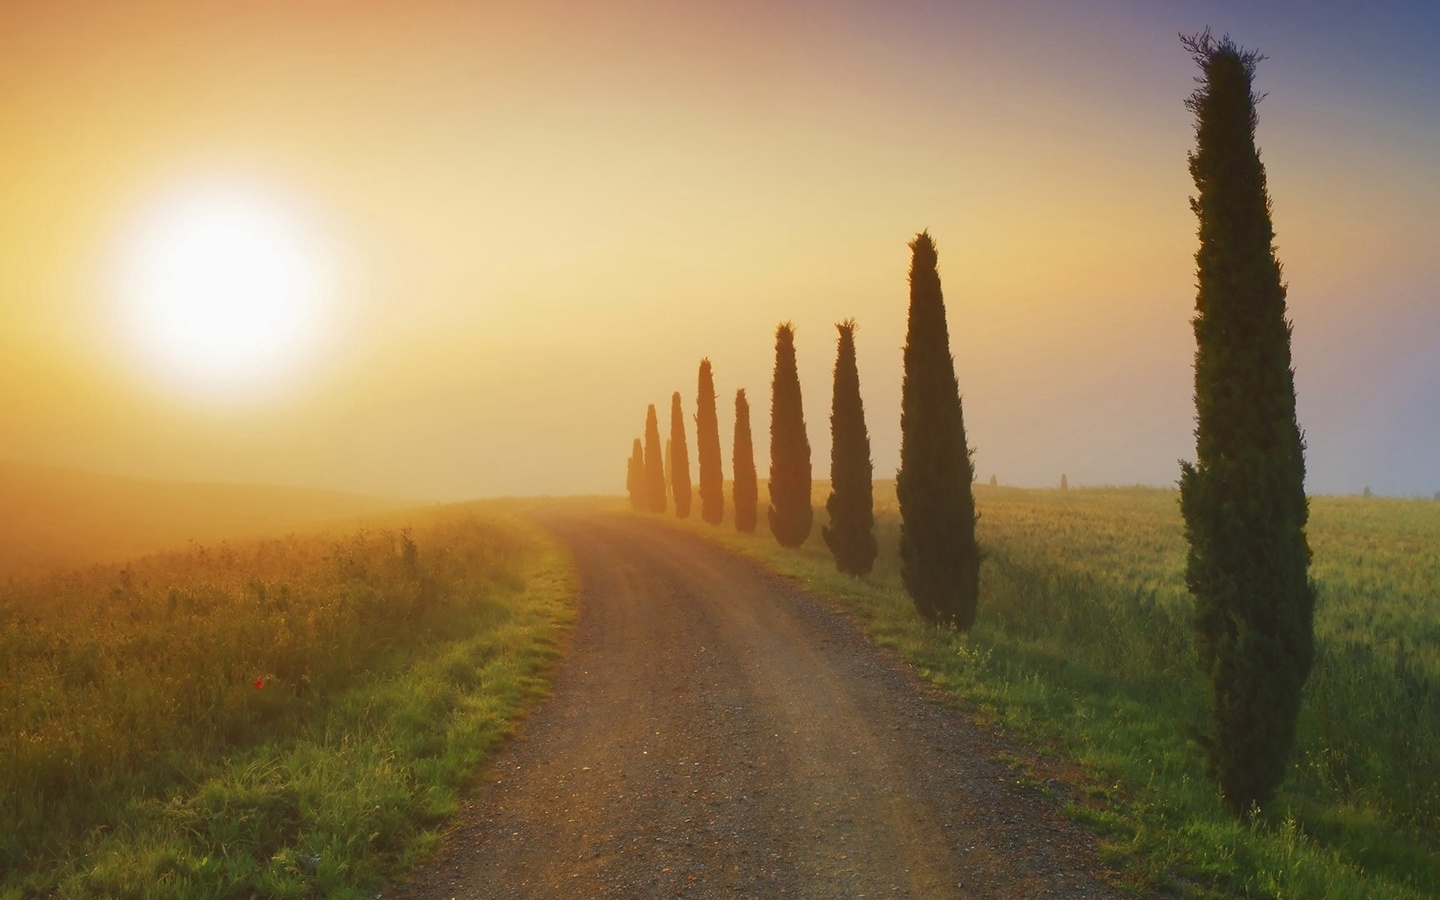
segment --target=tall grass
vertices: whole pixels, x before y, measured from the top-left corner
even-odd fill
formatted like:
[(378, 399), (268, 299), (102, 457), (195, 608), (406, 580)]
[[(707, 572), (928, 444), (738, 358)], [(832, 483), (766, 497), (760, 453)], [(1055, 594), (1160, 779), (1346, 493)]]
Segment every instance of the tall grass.
[(1440, 503), (1322, 496), (1313, 499), (1310, 534), (1318, 592), (1316, 664), (1306, 688), (1294, 761), (1281, 794), (1261, 820), (1242, 824), (1225, 815), (1192, 736), (1203, 722), (1203, 682), (1195, 666), (1190, 599), (1183, 582), (1185, 547), (1175, 491), (1143, 488), (1049, 491), (976, 486), (980, 539), (986, 551), (979, 622), (968, 637), (922, 626), (900, 584), (896, 554), (898, 520), (892, 493), (877, 486), (877, 532), (883, 552), (871, 577), (860, 581), (836, 574), (823, 543), (814, 538), (797, 552), (782, 551), (768, 536), (691, 526), (844, 603), (875, 636), (922, 666), (929, 676), (1005, 726), (1081, 761), (1090, 773), (1090, 803), (1076, 810), (1112, 833), (1111, 852), (1136, 882), (1197, 895), (1408, 897), (1440, 894), (1440, 530)]
[(401, 866), (432, 839), (427, 833), (455, 804), (455, 791), (539, 681), (569, 611), (570, 577), (560, 549), (535, 527), (483, 508), (461, 507), (419, 517), (412, 527), (203, 547), (31, 581), (10, 581), (0, 594), (0, 894), (79, 896), (290, 896), (352, 893)]

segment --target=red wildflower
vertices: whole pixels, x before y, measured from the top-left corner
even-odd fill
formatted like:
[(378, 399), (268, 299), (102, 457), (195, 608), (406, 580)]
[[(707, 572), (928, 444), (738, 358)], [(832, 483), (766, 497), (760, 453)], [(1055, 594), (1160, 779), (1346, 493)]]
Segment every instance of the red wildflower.
[(254, 683), (255, 690), (260, 690), (265, 686), (265, 682), (263, 678), (257, 678)]

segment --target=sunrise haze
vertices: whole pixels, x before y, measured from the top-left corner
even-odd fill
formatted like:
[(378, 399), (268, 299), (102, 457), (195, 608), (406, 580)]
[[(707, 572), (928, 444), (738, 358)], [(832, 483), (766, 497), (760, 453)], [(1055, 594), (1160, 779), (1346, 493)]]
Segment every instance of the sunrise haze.
[[(279, 484), (410, 498), (623, 492), (626, 460), (651, 402), (664, 411), (674, 390), (693, 414), (699, 359), (712, 360), (727, 478), (735, 388), (748, 389), (763, 476), (775, 325), (792, 320), (816, 476), (827, 472), (835, 321), (855, 317), (860, 379), (877, 478), (891, 478), (899, 462), (900, 350), (905, 335), (907, 244), (921, 228), (934, 235), (977, 477), (1011, 485), (1173, 484), (1194, 451), (1192, 389), (1195, 219), (1189, 208), (1193, 118), (1183, 105), (1197, 69), (1175, 35), (1208, 27), (1262, 51), (1258, 132), (1289, 293), (1299, 420), (1307, 435), (1310, 492), (1424, 495), (1440, 490), (1440, 177), (1440, 9), (1426, 4), (1244, 3), (689, 3), (22, 2), (0, 10), (0, 460), (132, 477)], [(281, 346), (240, 347), (233, 324), (220, 345), (166, 361), (153, 324), (127, 306), (137, 245), (175, 197), (269, 197), (260, 212), (198, 200), (203, 223), (219, 236), (256, 233), (257, 285), (301, 285), (323, 294)]]

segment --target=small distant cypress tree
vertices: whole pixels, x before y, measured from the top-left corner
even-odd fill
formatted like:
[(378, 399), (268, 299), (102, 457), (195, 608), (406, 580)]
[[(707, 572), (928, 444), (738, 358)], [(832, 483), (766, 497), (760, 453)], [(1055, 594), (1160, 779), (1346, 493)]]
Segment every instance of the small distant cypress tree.
[(1066, 474), (1063, 472), (1060, 481), (1059, 489), (1063, 491), (1068, 490), (1068, 480)]
[(831, 523), (822, 529), (822, 537), (832, 553), (838, 570), (846, 574), (860, 576), (871, 572), (877, 553), (877, 544), (873, 531), (873, 471), (868, 434), (860, 391), (854, 339), (855, 319), (849, 319), (837, 324), (839, 336), (834, 376), (831, 422), (832, 435), (831, 476), (832, 489), (826, 504)]
[(676, 516), (681, 519), (688, 518), (693, 498), (692, 484), (690, 474), (687, 443), (682, 408), (681, 394), (675, 391), (672, 395), (670, 452), (671, 484), (675, 505)]
[(698, 377), (696, 425), (699, 491), (701, 503), (701, 519), (714, 526), (722, 521), (724, 513), (723, 478), (716, 398), (710, 361), (706, 358), (701, 360)]
[(981, 553), (975, 538), (976, 515), (973, 494), (973, 463), (964, 428), (962, 405), (951, 354), (935, 244), (927, 232), (921, 232), (911, 244), (910, 296), (902, 388), (901, 467), (897, 475), (897, 494), (901, 517), (901, 577), (921, 617), (934, 624), (968, 630), (975, 621)]
[(1303, 436), (1297, 422), (1285, 287), (1275, 249), (1265, 171), (1255, 144), (1256, 113), (1253, 80), (1260, 54), (1239, 48), (1228, 36), (1217, 42), (1208, 31), (1181, 39), (1204, 73), (1186, 105), (1195, 116), (1197, 145), (1188, 162), (1198, 195), (1190, 201), (1199, 223), (1195, 332), (1196, 463), (1181, 462), (1181, 506), (1188, 545), (1186, 583), (1194, 597), (1200, 668), (1210, 678), (1206, 734), (1202, 735), (1211, 775), (1218, 780), (1225, 803), (1237, 815), (1267, 803), (1282, 780), (1294, 742), (1302, 690), (1313, 661), (1314, 586), (1309, 577)]
[(811, 505), (812, 477), (810, 449), (803, 413), (802, 399), (795, 353), (793, 323), (786, 322), (779, 325), (776, 332), (776, 358), (772, 382), (771, 428), (770, 504), (767, 515), (772, 533), (782, 546), (794, 548), (802, 545), (810, 533), (813, 522), (813, 509)]
[(992, 474), (989, 481), (989, 486), (993, 487), (998, 486), (998, 475)]
[(666, 511), (666, 486), (656, 410), (654, 404), (649, 404), (647, 411), (644, 452), (646, 476), (646, 497), (649, 511), (662, 514)]
[(735, 522), (737, 530), (744, 533), (754, 533), (758, 519), (758, 495), (757, 472), (754, 460), (749, 404), (744, 390), (737, 389), (735, 403), (735, 424), (732, 463), (733, 473), (733, 496), (735, 511)]
[(648, 498), (646, 494), (646, 476), (643, 450), (641, 441), (638, 437), (633, 444), (632, 454), (629, 460), (627, 476), (627, 489), (630, 503), (632, 508), (638, 510), (648, 509)]

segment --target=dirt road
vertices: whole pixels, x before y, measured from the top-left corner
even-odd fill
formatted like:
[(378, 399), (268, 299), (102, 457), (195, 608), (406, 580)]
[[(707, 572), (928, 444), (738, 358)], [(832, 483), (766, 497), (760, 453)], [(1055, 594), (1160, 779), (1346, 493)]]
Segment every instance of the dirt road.
[(1095, 840), (994, 756), (1008, 748), (946, 705), (896, 657), (871, 645), (855, 626), (781, 579), (695, 537), (656, 523), (624, 517), (557, 513), (544, 520), (571, 548), (582, 579), (579, 619), (570, 653), (557, 672), (553, 696), (534, 711), (519, 738), (503, 751), (439, 854), (409, 885), (385, 891), (385, 897), (962, 897), (1113, 896), (1096, 877)]

